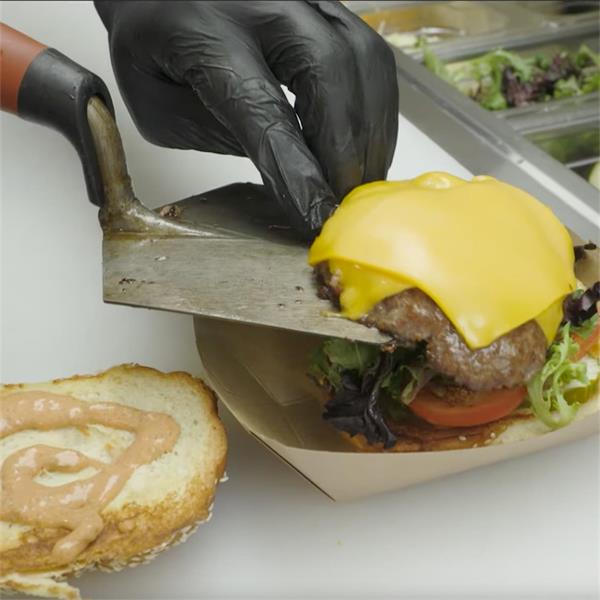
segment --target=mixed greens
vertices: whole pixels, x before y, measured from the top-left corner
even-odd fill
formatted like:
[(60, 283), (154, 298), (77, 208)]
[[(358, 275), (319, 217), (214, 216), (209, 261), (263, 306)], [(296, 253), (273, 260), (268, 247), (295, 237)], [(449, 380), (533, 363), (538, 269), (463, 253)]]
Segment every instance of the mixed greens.
[(575, 52), (562, 51), (549, 58), (541, 54), (530, 57), (524, 57), (516, 53), (500, 49), (488, 53), (479, 57), (452, 65), (447, 65), (436, 56), (425, 40), (421, 39), (417, 45), (422, 49), (424, 65), (466, 95), (474, 99), (483, 107), (489, 110), (501, 110), (511, 107), (517, 107), (534, 103), (580, 95), (600, 90), (600, 56), (584, 44)]
[[(370, 444), (382, 443), (385, 449), (391, 448), (397, 439), (388, 425), (388, 418), (398, 422), (409, 414), (409, 406), (419, 392), (436, 376), (426, 365), (424, 344), (419, 344), (413, 348), (394, 348), (383, 350), (373, 345), (338, 339), (327, 339), (311, 356), (309, 373), (318, 384), (328, 389), (330, 395), (322, 417), (338, 429), (352, 435), (363, 434)], [(553, 429), (565, 426), (573, 420), (580, 406), (597, 390), (600, 373), (599, 357), (579, 356), (580, 346), (577, 340), (585, 340), (597, 333), (599, 318), (596, 309), (600, 296), (600, 281), (586, 290), (579, 290), (565, 300), (564, 307), (565, 320), (547, 354), (547, 359), (542, 369), (531, 378), (527, 385), (527, 394), (522, 406), (528, 406), (541, 421)]]
[(381, 351), (378, 346), (339, 339), (328, 339), (312, 354), (309, 373), (320, 385), (330, 389), (331, 395), (322, 417), (338, 429), (352, 435), (363, 434), (371, 444), (382, 443), (385, 449), (392, 447), (397, 440), (387, 424), (386, 415), (396, 419), (402, 418), (408, 404), (434, 374), (425, 364), (424, 349), (422, 345), (411, 349), (399, 348), (389, 352)]

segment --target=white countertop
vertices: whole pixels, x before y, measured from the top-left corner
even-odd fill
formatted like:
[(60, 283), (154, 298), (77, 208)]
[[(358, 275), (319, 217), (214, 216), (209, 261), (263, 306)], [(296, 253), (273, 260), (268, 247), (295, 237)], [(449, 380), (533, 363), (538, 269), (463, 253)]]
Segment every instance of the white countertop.
[[(150, 565), (112, 575), (94, 572), (78, 580), (85, 597), (98, 599), (300, 597), (473, 597), (593, 598), (600, 592), (598, 576), (600, 525), (598, 438), (590, 438), (545, 452), (404, 490), (347, 504), (333, 504), (244, 433), (228, 414), (223, 414), (230, 438), (229, 481), (219, 489), (213, 519), (184, 544), (169, 551)], [(4, 382), (33, 381), (101, 370), (122, 362), (137, 362), (165, 370), (186, 370), (198, 375), (201, 369), (195, 348), (191, 317), (102, 304), (101, 283), (101, 236), (94, 207), (87, 201), (81, 168), (73, 148), (58, 133), (2, 114), (1, 197), (2, 201), (1, 342), (0, 378)], [(259, 181), (254, 167), (244, 159), (156, 148), (145, 142), (136, 131), (122, 103), (111, 70), (104, 29), (89, 2), (1, 2), (1, 18), (6, 23), (59, 50), (103, 78), (111, 91), (137, 195), (152, 207), (235, 181)], [(448, 170), (462, 176), (467, 172), (407, 121), (401, 121), (398, 149), (390, 177), (403, 178), (427, 170)]]

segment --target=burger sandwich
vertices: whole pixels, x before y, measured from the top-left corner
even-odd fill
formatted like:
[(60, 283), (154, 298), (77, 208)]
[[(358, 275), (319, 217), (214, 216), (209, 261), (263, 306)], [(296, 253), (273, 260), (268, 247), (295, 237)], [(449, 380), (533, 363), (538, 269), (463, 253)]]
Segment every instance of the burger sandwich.
[(363, 451), (411, 451), (467, 448), (524, 439), (554, 430), (598, 409), (597, 387), (600, 370), (598, 347), (599, 330), (597, 304), (600, 297), (600, 281), (586, 289), (575, 277), (575, 257), (586, 252), (574, 247), (570, 235), (551, 210), (524, 191), (485, 175), (468, 180), (435, 171), (408, 181), (368, 183), (352, 191), (328, 221), (310, 249), (309, 262), (315, 269), (320, 295), (332, 301), (344, 316), (390, 335), (390, 342), (380, 346), (328, 338), (311, 357), (310, 374), (326, 392), (323, 417)]

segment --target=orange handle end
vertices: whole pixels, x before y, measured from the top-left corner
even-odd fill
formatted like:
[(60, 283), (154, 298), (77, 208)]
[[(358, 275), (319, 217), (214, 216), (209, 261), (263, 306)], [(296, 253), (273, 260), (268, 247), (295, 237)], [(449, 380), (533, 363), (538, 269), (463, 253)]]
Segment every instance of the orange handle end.
[(0, 23), (0, 109), (18, 114), (18, 97), (21, 84), (24, 75), (32, 61), (48, 47), (3, 23)]

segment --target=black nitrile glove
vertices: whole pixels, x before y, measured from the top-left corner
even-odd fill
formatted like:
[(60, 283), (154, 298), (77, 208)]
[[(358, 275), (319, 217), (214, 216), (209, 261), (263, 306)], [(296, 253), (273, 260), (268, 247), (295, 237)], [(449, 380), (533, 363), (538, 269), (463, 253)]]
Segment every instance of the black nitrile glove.
[[(161, 146), (209, 151), (250, 157), (259, 170), (268, 190), (288, 214), (291, 224), (308, 238), (315, 235), (343, 195), (361, 183), (385, 178), (393, 156), (397, 133), (398, 95), (393, 54), (382, 38), (339, 2), (299, 1), (98, 1), (94, 3), (108, 31), (112, 63), (122, 95), (139, 130), (146, 139)], [(284, 83), (296, 96), (295, 112), (279, 86)]]

